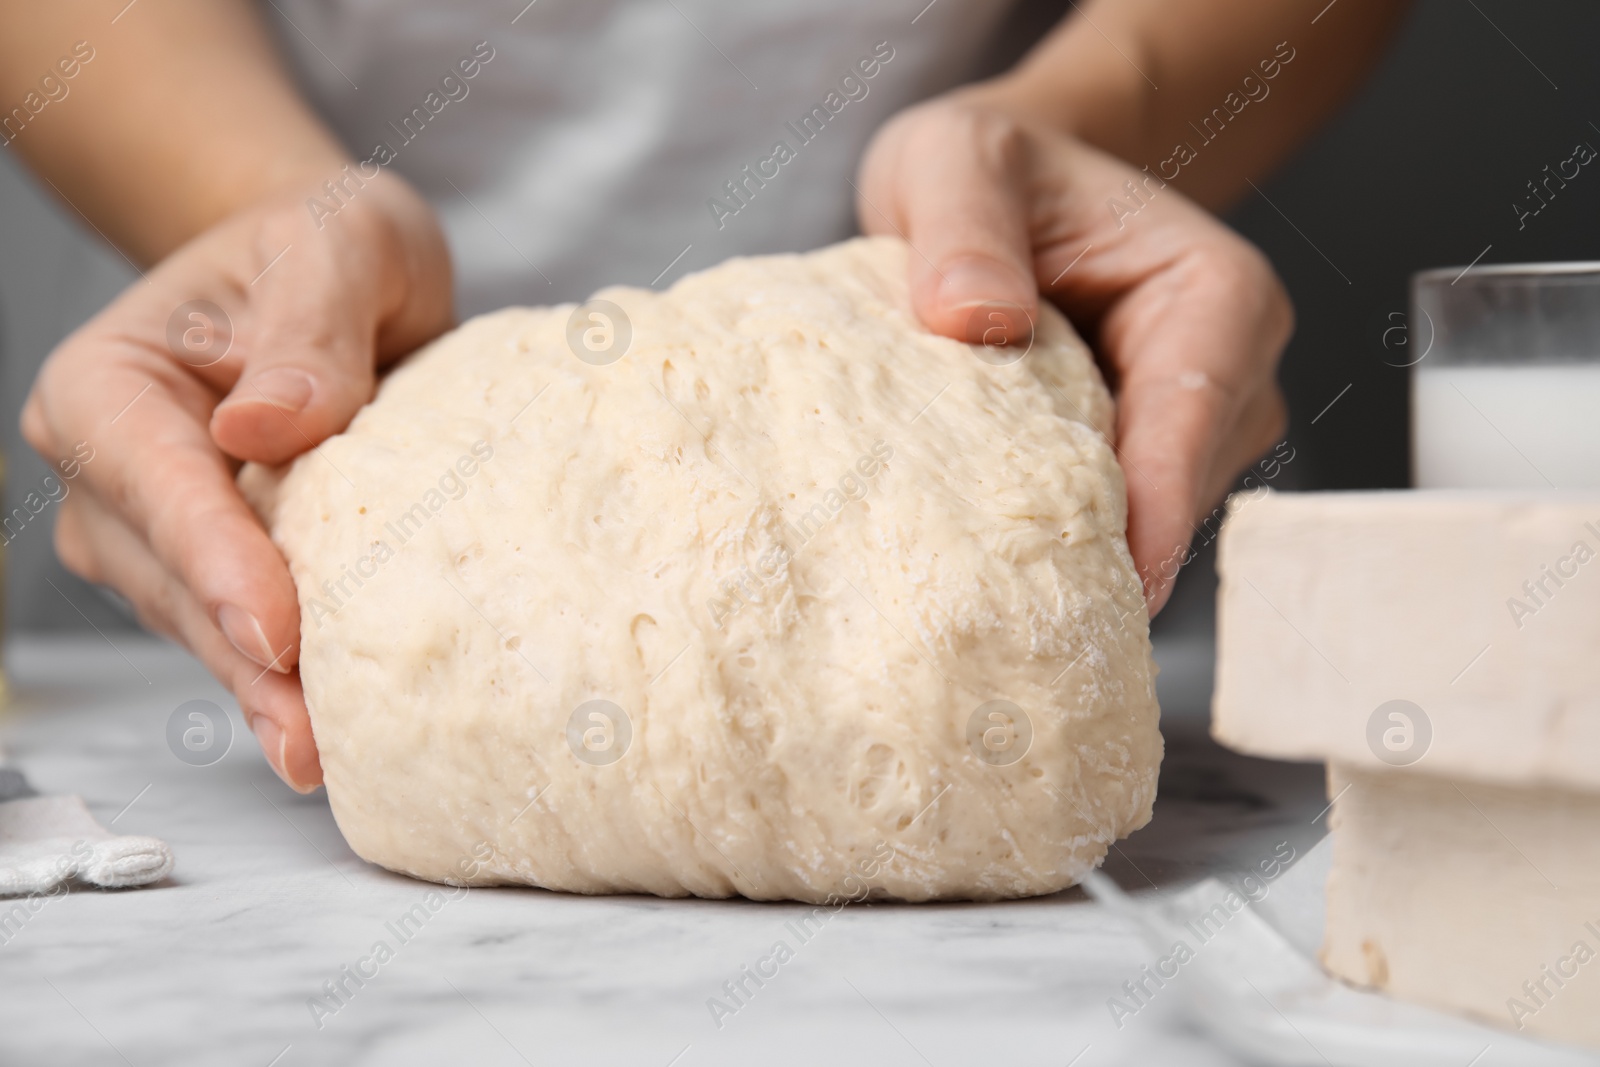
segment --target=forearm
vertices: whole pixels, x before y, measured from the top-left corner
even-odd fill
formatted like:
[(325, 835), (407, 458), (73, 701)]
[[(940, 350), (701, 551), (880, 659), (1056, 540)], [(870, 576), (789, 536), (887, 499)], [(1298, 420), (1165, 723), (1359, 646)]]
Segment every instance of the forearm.
[(1303, 6), (1275, 0), (1080, 0), (1075, 11), (1012, 71), (981, 90), (1001, 94), (1008, 104), (1141, 167), (1157, 168), (1176, 155), (1192, 159), (1167, 165), (1164, 173), (1191, 198), (1211, 208), (1224, 206), (1277, 164), (1338, 107), (1368, 73), (1409, 4), (1395, 0), (1341, 0), (1317, 16)]
[(64, 4), (2, 0), (0, 14), (0, 139), (132, 259), (149, 264), (247, 203), (340, 169), (346, 153), (297, 95), (251, 5), (243, 0), (143, 0), (125, 8), (127, 0)]

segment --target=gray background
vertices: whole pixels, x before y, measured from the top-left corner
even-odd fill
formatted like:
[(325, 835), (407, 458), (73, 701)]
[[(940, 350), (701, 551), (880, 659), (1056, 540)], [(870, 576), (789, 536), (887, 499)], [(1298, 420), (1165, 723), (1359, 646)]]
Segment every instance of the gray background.
[[(1600, 147), (1600, 68), (1591, 55), (1600, 37), (1600, 7), (1577, 0), (1518, 5), (1506, 0), (1423, 0), (1364, 92), (1281, 172), (1228, 215), (1230, 222), (1267, 252), (1287, 282), (1297, 308), (1298, 326), (1281, 374), (1291, 407), (1293, 460), (1272, 484), (1291, 489), (1405, 486), (1407, 479), (1407, 372), (1394, 367), (1405, 355), (1384, 345), (1384, 333), (1406, 307), (1406, 277), (1416, 269), (1468, 262), (1490, 245), (1481, 263), (1600, 258), (1600, 175), (1586, 170), (1520, 233), (1511, 204), (1544, 166), (1568, 157), (1578, 140)], [(16, 419), (35, 369), (51, 347), (136, 276), (74, 213), (43, 194), (10, 152), (0, 151), (0, 411), (7, 464), (6, 511), (41, 480), (47, 469), (20, 440)], [(48, 524), (35, 521), (7, 549), (6, 613), (12, 627), (34, 631), (84, 627), (82, 612), (103, 628), (134, 626), (109, 600), (62, 571), (53, 558)], [(1204, 552), (1183, 574), (1172, 604), (1156, 623), (1160, 635), (1207, 632), (1215, 583), (1210, 552)], [(1018, 15), (1009, 45), (1011, 52), (1054, 12), (1043, 2)]]

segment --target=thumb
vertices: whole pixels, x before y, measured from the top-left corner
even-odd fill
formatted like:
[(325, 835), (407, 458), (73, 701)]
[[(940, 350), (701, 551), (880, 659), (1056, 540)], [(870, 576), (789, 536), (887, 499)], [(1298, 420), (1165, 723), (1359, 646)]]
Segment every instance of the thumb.
[[(1027, 343), (1037, 314), (1038, 295), (1034, 273), (1018, 137), (1022, 136), (1009, 121), (993, 114), (964, 110), (940, 112), (937, 122), (918, 122), (897, 145), (898, 164), (890, 167), (892, 187), (884, 206), (893, 218), (885, 217), (863, 195), (860, 213), (866, 232), (902, 232), (913, 248), (909, 265), (913, 306), (921, 320), (935, 333), (974, 343), (1000, 344)], [(952, 139), (962, 147), (952, 151)]]
[(325, 238), (321, 241), (294, 241), (247, 289), (247, 302), (235, 345), (243, 363), (238, 379), (213, 414), (210, 430), (220, 449), (239, 459), (280, 464), (343, 429), (358, 409), (370, 399), (374, 385), (374, 344), (380, 311), (374, 293), (346, 279), (364, 277), (344, 270), (384, 269), (378, 265), (340, 263)]

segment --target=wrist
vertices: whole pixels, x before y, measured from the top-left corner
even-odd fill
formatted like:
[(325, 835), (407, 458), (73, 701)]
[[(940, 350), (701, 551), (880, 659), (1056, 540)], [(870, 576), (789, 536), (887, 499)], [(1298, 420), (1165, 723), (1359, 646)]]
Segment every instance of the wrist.
[(994, 108), (1021, 121), (1084, 141), (1130, 163), (1144, 162), (1153, 118), (1153, 88), (1135, 66), (1111, 52), (1112, 64), (1106, 60), (1104, 47), (1093, 51), (1072, 47), (1077, 56), (1031, 55), (1000, 76), (955, 91), (975, 103)]
[(232, 185), (216, 193), (202, 227), (188, 243), (197, 243), (215, 232), (265, 229), (264, 243), (283, 245), (308, 239), (308, 233), (353, 248), (370, 249), (392, 265), (409, 257), (412, 246), (431, 244), (439, 225), (426, 199), (403, 178), (378, 166), (337, 154), (308, 157), (251, 182)]
[(255, 160), (250, 164), (236, 167), (212, 186), (211, 201), (205, 208), (212, 223), (247, 211), (256, 206), (284, 198), (312, 195), (328, 180), (337, 178), (344, 167), (352, 162), (348, 154), (331, 144), (308, 144), (289, 151), (275, 151), (268, 160)]
[(323, 182), (339, 174), (349, 157), (330, 141), (312, 137), (309, 142), (264, 153), (256, 150), (217, 154), (205, 173), (189, 165), (183, 173), (163, 175), (163, 189), (184, 188), (188, 194), (178, 198), (155, 191), (136, 199), (169, 206), (157, 218), (151, 219), (141, 236), (140, 247), (152, 261), (158, 261), (217, 226), (271, 205), (302, 200), (316, 191)]

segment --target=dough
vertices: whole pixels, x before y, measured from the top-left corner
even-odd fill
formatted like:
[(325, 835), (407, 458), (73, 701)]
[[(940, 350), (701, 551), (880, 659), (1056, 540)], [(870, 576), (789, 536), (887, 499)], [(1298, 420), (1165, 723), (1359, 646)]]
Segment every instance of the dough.
[(665, 293), (612, 287), (581, 308), (509, 309), (475, 319), (411, 356), (344, 432), (280, 473), (250, 469), (242, 478), (291, 566), (302, 606), (301, 672), (335, 818), (356, 853), (392, 870), (450, 884), (528, 884), (575, 892), (833, 901), (845, 898), (990, 899), (1048, 893), (1074, 884), (1117, 839), (1149, 821), (1161, 751), (1146, 611), (1125, 541), (1125, 487), (1108, 442), (1112, 404), (1085, 347), (1058, 313), (1046, 308), (1029, 355), (1013, 363), (925, 331), (909, 306), (904, 243), (865, 238), (807, 254), (738, 259), (681, 280)]

